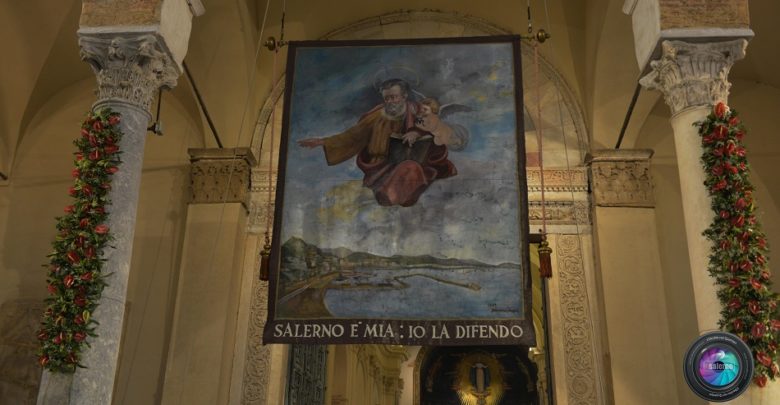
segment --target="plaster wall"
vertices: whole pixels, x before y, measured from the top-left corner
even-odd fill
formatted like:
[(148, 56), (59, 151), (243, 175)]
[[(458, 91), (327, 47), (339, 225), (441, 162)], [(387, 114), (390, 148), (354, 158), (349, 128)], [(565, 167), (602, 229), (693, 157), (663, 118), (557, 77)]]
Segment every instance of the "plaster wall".
[[(655, 210), (651, 208), (595, 207), (595, 213), (601, 278), (610, 356), (613, 393), (615, 403), (650, 404), (679, 404), (676, 386), (678, 379), (677, 362), (673, 361), (668, 324), (666, 302), (662, 281), (656, 236)], [(648, 374), (642, 364), (653, 364), (653, 368), (670, 372)]]

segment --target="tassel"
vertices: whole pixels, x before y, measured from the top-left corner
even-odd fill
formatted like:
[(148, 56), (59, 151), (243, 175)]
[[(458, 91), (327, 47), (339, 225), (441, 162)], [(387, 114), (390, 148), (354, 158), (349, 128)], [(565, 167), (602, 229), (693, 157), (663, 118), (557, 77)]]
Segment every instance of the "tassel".
[(266, 242), (263, 249), (260, 254), (261, 258), (260, 263), (260, 280), (265, 281), (269, 281), (270, 262), (271, 244), (270, 244), (268, 236), (266, 236)]
[(539, 258), (540, 262), (540, 277), (545, 278), (551, 278), (552, 276), (551, 256), (552, 250), (549, 246), (549, 244), (546, 239), (546, 235), (542, 235), (542, 240), (538, 249)]

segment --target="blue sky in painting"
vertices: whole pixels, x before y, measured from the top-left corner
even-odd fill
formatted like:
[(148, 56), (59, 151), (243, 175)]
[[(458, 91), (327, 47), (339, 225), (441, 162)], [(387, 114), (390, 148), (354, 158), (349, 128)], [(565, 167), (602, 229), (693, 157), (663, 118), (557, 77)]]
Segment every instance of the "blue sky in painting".
[[(487, 44), (447, 44), (381, 47), (357, 47), (297, 48), (291, 100), (282, 235), (282, 242), (295, 235), (324, 248), (342, 247), (388, 256), (430, 254), (437, 256), (480, 260), (488, 263), (519, 262), (519, 236), (516, 131), (512, 47), (510, 43)], [(471, 134), (468, 146), (462, 151), (450, 151), (449, 158), (457, 168), (458, 174), (451, 178), (435, 181), (413, 207), (382, 207), (377, 204), (370, 190), (361, 186), (362, 174), (352, 159), (335, 166), (327, 166), (321, 148), (309, 149), (298, 147), (296, 141), (304, 138), (329, 136), (343, 131), (356, 123), (361, 114), (382, 102), (374, 84), (377, 77), (383, 78), (387, 70), (391, 76), (405, 76), (419, 93), (438, 99), (441, 104), (456, 103), (472, 107), (472, 111), (450, 115), (444, 120), (465, 126)]]

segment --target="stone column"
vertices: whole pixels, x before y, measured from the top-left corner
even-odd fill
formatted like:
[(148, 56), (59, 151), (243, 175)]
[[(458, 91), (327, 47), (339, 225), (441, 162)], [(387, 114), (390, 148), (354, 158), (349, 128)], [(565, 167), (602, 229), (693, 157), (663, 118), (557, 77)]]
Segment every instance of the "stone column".
[(718, 300), (714, 283), (707, 270), (711, 244), (702, 234), (709, 225), (713, 216), (710, 205), (710, 198), (704, 184), (705, 174), (700, 161), (703, 151), (697, 129), (693, 124), (704, 119), (709, 114), (712, 105), (720, 101), (726, 102), (730, 85), (727, 79), (731, 66), (738, 60), (744, 58), (747, 41), (742, 39), (723, 42), (693, 43), (678, 41), (663, 41), (661, 58), (650, 63), (650, 72), (639, 81), (645, 88), (661, 90), (672, 113), (671, 124), (673, 129), (680, 180), (683, 209), (699, 331), (701, 333), (717, 329), (721, 306)]
[[(714, 280), (707, 271), (711, 243), (701, 234), (709, 225), (713, 216), (708, 192), (703, 184), (705, 176), (700, 161), (703, 151), (700, 138), (693, 123), (703, 120), (711, 111), (711, 105), (721, 101), (726, 102), (730, 85), (727, 79), (731, 67), (737, 60), (744, 59), (747, 42), (744, 38), (732, 41), (696, 44), (679, 41), (663, 41), (662, 46), (662, 57), (650, 63), (651, 71), (639, 81), (645, 87), (662, 91), (672, 113), (671, 123), (673, 129), (680, 180), (687, 242), (688, 246), (699, 333), (718, 329), (721, 305), (716, 295), (717, 290)], [(773, 404), (780, 395), (780, 384), (770, 381), (766, 388), (759, 388), (753, 385), (741, 396), (729, 403), (758, 405)]]
[(119, 171), (113, 177), (111, 190), (109, 194), (112, 203), (108, 209), (111, 215), (108, 224), (115, 238), (110, 248), (106, 249), (104, 273), (111, 274), (99, 304), (93, 316), (99, 323), (97, 330), (98, 337), (89, 340), (90, 348), (83, 353), (82, 364), (87, 368), (80, 368), (72, 375), (55, 375), (44, 373), (38, 400), (38, 404), (110, 404), (115, 383), (125, 313), (127, 285), (131, 260), (145, 139), (151, 116), (148, 110), (159, 87), (173, 87), (179, 74), (178, 65), (174, 62), (161, 37), (146, 33), (101, 33), (80, 35), (81, 58), (91, 65), (97, 77), (97, 101), (93, 106), (93, 110), (109, 108), (121, 114), (120, 130), (125, 134), (120, 145), (122, 163)]
[[(648, 404), (678, 404), (676, 377), (678, 363), (673, 357), (660, 259), (650, 168), (651, 150), (611, 150), (595, 150), (586, 159), (591, 166), (594, 206), (594, 223), (602, 293), (604, 303), (612, 379), (613, 399), (615, 403)], [(647, 375), (644, 368), (636, 364), (650, 364), (667, 372)]]
[[(703, 184), (705, 176), (700, 161), (703, 151), (697, 129), (693, 124), (704, 119), (711, 112), (711, 105), (721, 101), (726, 102), (730, 85), (727, 79), (730, 68), (736, 61), (744, 58), (747, 42), (744, 38), (732, 41), (696, 44), (679, 41), (663, 41), (661, 58), (650, 63), (651, 71), (639, 81), (645, 88), (661, 90), (672, 112), (671, 122), (673, 130), (680, 179), (686, 234), (699, 330), (699, 334), (718, 329), (721, 305), (716, 294), (717, 290), (714, 280), (707, 271), (711, 243), (701, 234), (709, 225), (713, 216), (708, 192)], [(744, 394), (729, 403), (760, 405), (774, 403), (780, 393), (780, 384), (771, 382), (764, 389), (753, 386)]]

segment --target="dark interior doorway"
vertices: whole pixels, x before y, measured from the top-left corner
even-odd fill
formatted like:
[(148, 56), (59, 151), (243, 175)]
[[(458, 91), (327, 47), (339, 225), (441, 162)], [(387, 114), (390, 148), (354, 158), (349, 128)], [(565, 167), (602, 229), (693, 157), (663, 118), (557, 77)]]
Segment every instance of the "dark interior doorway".
[(420, 405), (539, 405), (539, 397), (537, 390), (537, 367), (528, 357), (528, 348), (520, 346), (476, 346), (474, 347), (438, 347), (430, 349), (422, 362), (419, 375)]

